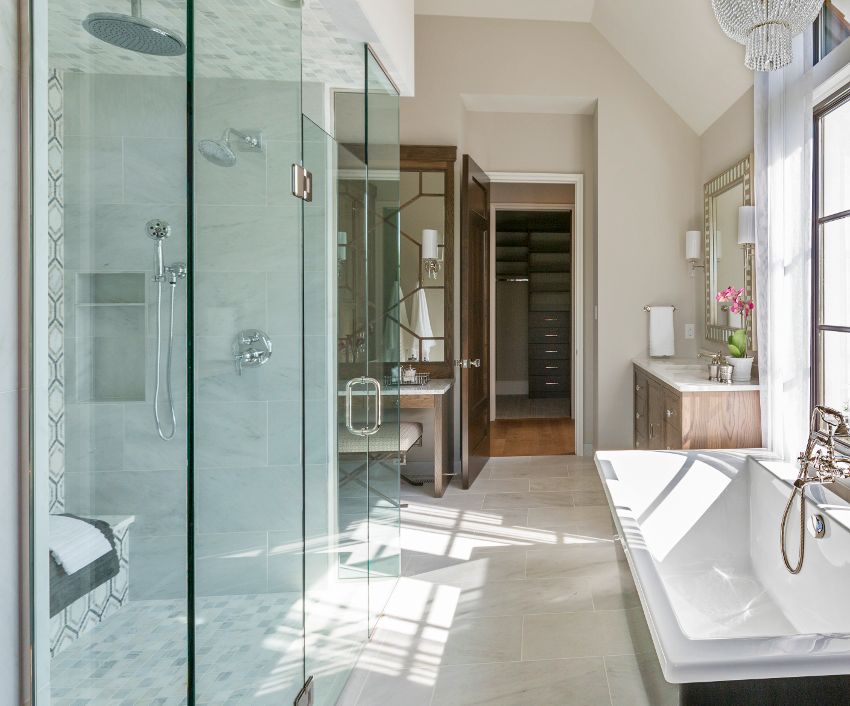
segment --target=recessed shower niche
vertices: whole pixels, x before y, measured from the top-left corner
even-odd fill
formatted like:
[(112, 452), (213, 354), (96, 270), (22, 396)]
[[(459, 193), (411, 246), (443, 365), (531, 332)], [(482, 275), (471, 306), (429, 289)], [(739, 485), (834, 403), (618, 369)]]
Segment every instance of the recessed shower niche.
[(144, 272), (126, 272), (122, 273), (78, 273), (76, 277), (73, 329), (66, 324), (66, 336), (74, 338), (77, 401), (81, 402), (132, 401), (145, 401), (147, 363), (146, 356), (146, 277)]

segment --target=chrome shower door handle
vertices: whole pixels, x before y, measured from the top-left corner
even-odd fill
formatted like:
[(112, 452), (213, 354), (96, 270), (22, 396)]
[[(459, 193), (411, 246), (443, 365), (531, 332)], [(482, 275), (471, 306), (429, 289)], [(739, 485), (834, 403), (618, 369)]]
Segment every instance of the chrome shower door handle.
[(376, 434), (380, 429), (382, 425), (383, 404), (382, 391), (382, 385), (377, 379), (370, 377), (364, 377), (365, 384), (370, 385), (374, 388), (376, 396), (376, 420), (374, 425), (364, 430), (364, 435), (368, 436)]
[[(349, 380), (346, 385), (346, 400), (345, 421), (347, 430), (353, 435), (362, 436), (370, 436), (376, 434), (380, 429), (382, 425), (382, 388), (381, 384), (377, 379), (363, 376)], [(376, 420), (373, 425), (361, 428), (355, 428), (353, 422), (353, 388), (361, 385), (374, 387), (377, 395), (376, 410)]]

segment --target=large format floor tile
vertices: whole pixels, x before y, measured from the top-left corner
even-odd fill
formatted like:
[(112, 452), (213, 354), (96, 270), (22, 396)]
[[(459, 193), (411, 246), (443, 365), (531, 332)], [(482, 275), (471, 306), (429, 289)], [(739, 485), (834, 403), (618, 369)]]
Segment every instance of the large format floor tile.
[(614, 525), (593, 463), (587, 459), (560, 456), (492, 458), (470, 491), (453, 486), (442, 500), (428, 497), (428, 488), (403, 487), (402, 534), (403, 574), (338, 704), (342, 706), (525, 706), (673, 706), (678, 690), (663, 679), (627, 563), (615, 538)]

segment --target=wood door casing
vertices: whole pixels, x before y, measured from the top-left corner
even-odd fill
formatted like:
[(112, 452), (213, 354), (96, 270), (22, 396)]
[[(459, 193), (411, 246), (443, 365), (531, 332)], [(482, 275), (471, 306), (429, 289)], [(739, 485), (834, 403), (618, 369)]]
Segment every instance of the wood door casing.
[(489, 324), (489, 299), (490, 293), (489, 270), (489, 178), (469, 155), (463, 155), (460, 201), (461, 343), (461, 358), (472, 361), (480, 359), (480, 367), (461, 368), (461, 459), (462, 487), (466, 489), (471, 486), (490, 456)]

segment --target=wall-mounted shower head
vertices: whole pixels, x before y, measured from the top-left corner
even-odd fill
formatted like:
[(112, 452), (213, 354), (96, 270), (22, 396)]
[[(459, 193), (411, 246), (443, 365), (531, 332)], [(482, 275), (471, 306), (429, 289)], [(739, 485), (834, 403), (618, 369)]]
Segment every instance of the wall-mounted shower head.
[(231, 143), (231, 137), (235, 136), (238, 140), (237, 144), (243, 148), (252, 151), (261, 152), (265, 149), (261, 132), (247, 133), (228, 127), (224, 132), (220, 140), (207, 139), (199, 141), (198, 148), (200, 153), (209, 161), (217, 166), (228, 167), (235, 165), (237, 158), (236, 152)]
[(153, 219), (147, 222), (146, 227), (149, 237), (155, 240), (161, 240), (170, 237), (171, 232), (170, 225), (162, 219)]
[(201, 154), (210, 162), (218, 166), (229, 167), (235, 165), (237, 158), (236, 153), (229, 144), (223, 139), (219, 141), (208, 139), (200, 141), (198, 147)]
[(143, 18), (141, 11), (141, 0), (131, 0), (131, 15), (102, 12), (89, 14), (82, 22), (83, 28), (97, 39), (121, 48), (145, 54), (160, 56), (177, 56), (185, 53), (186, 46), (182, 39), (174, 32)]

